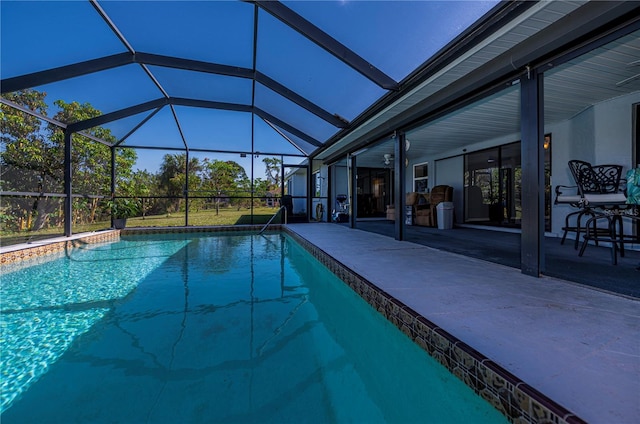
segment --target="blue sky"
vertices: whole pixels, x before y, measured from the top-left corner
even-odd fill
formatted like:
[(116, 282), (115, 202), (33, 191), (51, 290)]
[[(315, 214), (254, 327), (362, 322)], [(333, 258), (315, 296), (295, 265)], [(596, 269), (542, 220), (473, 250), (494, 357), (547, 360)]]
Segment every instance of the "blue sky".
[[(287, 6), (338, 40), (397, 81), (402, 79), (495, 5), (495, 1), (285, 1)], [(248, 68), (253, 67), (253, 5), (237, 1), (99, 1), (100, 5), (136, 51), (160, 54)], [(1, 74), (6, 78), (124, 52), (125, 48), (89, 3), (84, 1), (4, 1), (0, 2), (1, 24)], [(330, 112), (351, 120), (387, 92), (261, 9), (258, 18), (256, 67), (261, 72)], [(139, 65), (133, 64), (36, 88), (47, 92), (49, 101), (57, 100), (87, 102), (105, 113), (162, 97), (161, 93)], [(176, 109), (190, 148), (251, 150), (251, 117), (248, 113), (215, 111), (181, 107)], [(251, 80), (150, 66), (150, 70), (170, 96), (246, 104), (252, 103)], [(336, 128), (258, 83), (255, 94), (255, 105), (320, 141), (324, 141), (336, 132)], [(170, 113), (164, 109), (124, 143), (134, 145), (154, 145), (179, 147), (183, 145)], [(297, 152), (257, 117), (254, 151)], [(108, 125), (117, 137), (122, 137), (141, 119), (143, 115)], [(153, 170), (164, 152), (140, 151), (140, 167)], [(263, 170), (255, 175), (264, 176)]]

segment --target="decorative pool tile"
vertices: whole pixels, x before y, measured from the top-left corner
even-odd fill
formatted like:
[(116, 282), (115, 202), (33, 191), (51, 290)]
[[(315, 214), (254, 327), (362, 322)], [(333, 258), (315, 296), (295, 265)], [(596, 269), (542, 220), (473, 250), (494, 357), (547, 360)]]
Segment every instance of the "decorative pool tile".
[(100, 243), (116, 241), (120, 238), (120, 230), (111, 230), (88, 235), (85, 237), (74, 239), (56, 241), (51, 243), (43, 242), (36, 242), (21, 249), (0, 254), (0, 266), (10, 265), (14, 265), (27, 260), (42, 259), (49, 256), (57, 254), (66, 250), (88, 244)]

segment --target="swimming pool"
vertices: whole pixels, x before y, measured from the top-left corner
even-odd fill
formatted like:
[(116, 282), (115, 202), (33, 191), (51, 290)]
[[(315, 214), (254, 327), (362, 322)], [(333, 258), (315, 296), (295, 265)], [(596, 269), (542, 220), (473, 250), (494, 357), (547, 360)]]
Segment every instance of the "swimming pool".
[(283, 234), (218, 236), (187, 234), (183, 235), (128, 236), (117, 242), (71, 250), (62, 258), (3, 274), (2, 330), (3, 422), (332, 422), (506, 422), (506, 418), (423, 351), (289, 237)]

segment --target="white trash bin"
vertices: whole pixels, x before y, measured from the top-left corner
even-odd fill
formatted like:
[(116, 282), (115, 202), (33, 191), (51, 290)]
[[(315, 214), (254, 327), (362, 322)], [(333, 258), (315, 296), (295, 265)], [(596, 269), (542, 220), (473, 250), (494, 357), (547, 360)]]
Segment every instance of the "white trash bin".
[(438, 229), (453, 229), (453, 215), (454, 207), (453, 202), (442, 202), (436, 205), (437, 215), (437, 219)]

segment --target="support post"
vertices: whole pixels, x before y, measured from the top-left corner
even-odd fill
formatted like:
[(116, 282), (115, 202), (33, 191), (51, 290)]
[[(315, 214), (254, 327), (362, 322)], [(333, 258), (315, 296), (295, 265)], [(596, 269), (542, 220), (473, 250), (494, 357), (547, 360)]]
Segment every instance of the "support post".
[(333, 182), (336, 170), (335, 164), (328, 167), (327, 178), (327, 201), (326, 218), (326, 222), (333, 223), (333, 213), (335, 202), (335, 196), (333, 186)]
[(189, 151), (187, 148), (186, 152), (186, 156), (185, 171), (186, 171), (185, 178), (185, 183), (183, 195), (185, 199), (185, 227), (188, 226), (189, 220), (189, 170), (190, 172), (189, 162), (190, 160)]
[(312, 179), (313, 173), (313, 161), (309, 159), (309, 164), (307, 168), (306, 177), (306, 201), (307, 221), (312, 222), (313, 215), (312, 211), (313, 205), (313, 199), (315, 195), (315, 191), (313, 185)]
[(64, 227), (64, 235), (69, 238), (72, 234), (72, 222), (73, 218), (72, 214), (73, 210), (72, 201), (72, 132), (66, 129), (65, 128), (64, 133), (64, 190), (66, 195), (64, 205), (64, 216), (65, 220)]
[[(254, 148), (253, 147), (253, 134), (252, 136), (252, 149), (251, 147), (252, 152), (250, 156), (251, 158), (251, 177), (250, 210), (250, 221), (251, 225), (255, 225), (254, 218), (254, 197), (256, 192), (256, 188), (254, 176), (254, 166), (255, 156), (253, 153)], [(252, 117), (252, 122), (256, 118)], [(271, 205), (275, 205), (272, 202)], [(265, 195), (266, 197), (266, 192)]]
[(405, 179), (405, 165), (406, 154), (404, 146), (406, 138), (404, 132), (397, 132), (394, 138), (394, 155), (395, 159), (394, 164), (394, 195), (395, 217), (395, 240), (404, 240), (406, 227), (405, 220), (405, 211), (406, 203), (405, 188), (406, 184)]
[(529, 69), (527, 73), (521, 77), (520, 83), (521, 89), (521, 132), (522, 139), (521, 146), (522, 168), (522, 221), (521, 244), (521, 273), (538, 277), (545, 269), (544, 243), (545, 195), (544, 160), (544, 115), (543, 74)]
[[(115, 146), (111, 146), (110, 150), (111, 152), (111, 179), (110, 183), (111, 201), (115, 201), (116, 179), (116, 155)], [(114, 221), (113, 223), (114, 217), (112, 212), (111, 215), (111, 227), (114, 228)]]
[(350, 155), (347, 160), (350, 165), (349, 170), (350, 168), (349, 176), (350, 180), (349, 201), (349, 216), (350, 228), (357, 228), (356, 217), (358, 204), (357, 206), (357, 156), (353, 155)]

